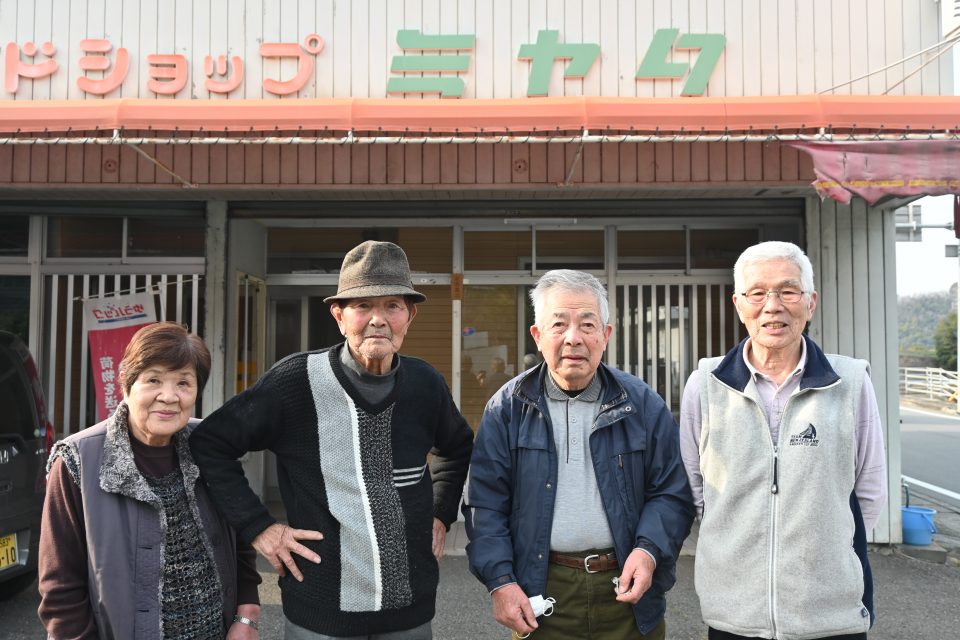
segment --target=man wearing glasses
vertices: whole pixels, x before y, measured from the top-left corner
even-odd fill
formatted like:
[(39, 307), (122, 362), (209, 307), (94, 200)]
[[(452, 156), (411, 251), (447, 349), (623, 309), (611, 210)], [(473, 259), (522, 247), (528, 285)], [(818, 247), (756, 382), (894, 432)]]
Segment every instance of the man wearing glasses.
[(722, 357), (701, 360), (685, 387), (680, 413), (681, 451), (701, 523), (695, 563), (696, 588), (711, 640), (743, 638), (814, 638), (865, 639), (872, 622), (872, 578), (866, 554), (866, 534), (877, 522), (886, 499), (886, 468), (879, 412), (866, 361), (825, 353), (803, 332), (818, 304), (810, 260), (796, 245), (784, 242), (764, 242), (746, 249), (734, 266), (735, 293), (732, 300), (750, 336)]

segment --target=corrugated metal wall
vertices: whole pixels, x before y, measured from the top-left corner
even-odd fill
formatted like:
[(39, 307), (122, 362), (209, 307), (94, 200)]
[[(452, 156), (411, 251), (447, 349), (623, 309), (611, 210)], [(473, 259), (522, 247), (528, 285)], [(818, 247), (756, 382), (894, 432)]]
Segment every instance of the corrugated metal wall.
[[(301, 43), (312, 32), (322, 36), (326, 46), (315, 58), (315, 69), (300, 92), (290, 97), (385, 97), (391, 60), (402, 51), (395, 42), (398, 29), (420, 29), (426, 34), (476, 34), (463, 97), (498, 98), (526, 96), (530, 62), (516, 60), (520, 45), (535, 42), (539, 29), (558, 29), (561, 43), (601, 43), (601, 57), (584, 79), (562, 80), (560, 63), (554, 65), (549, 95), (679, 96), (683, 82), (668, 80), (635, 80), (635, 75), (657, 29), (674, 27), (682, 33), (724, 33), (728, 41), (706, 93), (715, 96), (815, 94), (916, 52), (939, 41), (938, 5), (933, 1), (901, 0), (660, 0), (638, 3), (628, 0), (495, 0), (421, 1), (247, 0), (73, 0), (3, 0), (0, 4), (0, 43), (53, 42), (60, 70), (50, 78), (23, 82), (15, 96), (2, 92), (3, 99), (82, 99), (88, 96), (77, 87), (81, 39), (105, 38), (130, 52), (130, 70), (123, 85), (107, 97), (155, 97), (147, 87), (149, 54), (183, 54), (189, 62), (189, 79), (178, 98), (224, 98), (205, 89), (204, 56), (241, 56), (245, 66), (245, 80), (230, 98), (276, 97), (262, 89), (264, 79), (288, 80), (298, 72), (296, 59), (261, 58), (260, 43), (285, 42)], [(951, 94), (948, 56), (891, 90), (893, 94)], [(837, 93), (880, 94), (920, 64), (911, 62), (838, 89)], [(690, 52), (674, 51), (672, 62), (689, 62)]]
[(811, 324), (811, 337), (827, 352), (838, 353), (868, 360), (884, 427), (884, 437), (887, 453), (889, 498), (885, 515), (874, 530), (875, 542), (901, 542), (900, 508), (900, 431), (899, 426), (897, 313), (895, 227), (893, 211), (870, 208), (862, 201), (854, 201), (850, 206), (809, 197), (807, 207), (807, 252), (814, 267), (816, 287), (820, 295), (817, 309)]

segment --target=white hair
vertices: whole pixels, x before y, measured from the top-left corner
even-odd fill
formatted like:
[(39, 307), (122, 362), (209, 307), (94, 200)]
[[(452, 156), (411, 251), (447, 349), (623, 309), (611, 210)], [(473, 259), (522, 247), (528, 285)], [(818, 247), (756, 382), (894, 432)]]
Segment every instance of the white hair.
[(603, 284), (593, 275), (580, 271), (565, 269), (547, 271), (538, 281), (536, 285), (530, 292), (530, 298), (533, 304), (535, 313), (535, 322), (539, 327), (545, 319), (546, 310), (544, 309), (546, 294), (555, 289), (570, 293), (592, 293), (596, 299), (600, 314), (601, 323), (606, 326), (609, 321), (609, 307), (606, 290)]
[(787, 261), (797, 266), (800, 272), (800, 283), (804, 293), (810, 294), (814, 292), (814, 278), (812, 265), (809, 259), (801, 249), (793, 243), (778, 241), (767, 241), (748, 247), (738, 258), (733, 268), (735, 293), (739, 295), (745, 291), (744, 272), (747, 267), (762, 263), (779, 260)]

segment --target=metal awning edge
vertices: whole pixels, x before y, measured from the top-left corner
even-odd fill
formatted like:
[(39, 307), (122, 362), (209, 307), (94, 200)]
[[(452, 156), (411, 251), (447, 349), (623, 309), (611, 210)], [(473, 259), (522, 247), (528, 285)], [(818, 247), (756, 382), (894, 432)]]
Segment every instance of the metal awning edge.
[(379, 99), (357, 98), (313, 99), (211, 100), (142, 99), (0, 101), (0, 134), (66, 134), (80, 132), (146, 131), (214, 135), (304, 131), (337, 133), (356, 132), (430, 136), (465, 136), (575, 133), (675, 136), (767, 134), (792, 137), (843, 132), (868, 133), (931, 133), (953, 135), (960, 130), (960, 96), (838, 96), (804, 95), (715, 98), (641, 98), (585, 97), (484, 99)]

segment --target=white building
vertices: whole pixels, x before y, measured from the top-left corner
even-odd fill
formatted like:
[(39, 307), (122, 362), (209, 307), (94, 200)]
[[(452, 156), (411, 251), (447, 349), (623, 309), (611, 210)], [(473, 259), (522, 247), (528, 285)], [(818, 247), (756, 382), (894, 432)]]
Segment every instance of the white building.
[[(686, 377), (700, 357), (722, 354), (745, 335), (730, 302), (733, 259), (758, 240), (785, 239), (803, 245), (814, 263), (821, 302), (809, 332), (825, 350), (870, 359), (886, 431), (891, 504), (873, 536), (877, 542), (898, 542), (900, 535), (895, 268), (893, 209), (905, 200), (888, 198), (873, 206), (819, 200), (810, 156), (788, 144), (802, 137), (864, 140), (910, 131), (947, 139), (960, 125), (948, 55), (936, 57), (953, 23), (933, 0), (770, 0), (616, 2), (603, 0), (273, 2), (110, 0), (65, 3), (0, 1), (0, 28), (6, 61), (0, 113), (0, 321), (26, 335), (42, 366), (55, 427), (68, 434), (94, 422), (80, 301), (86, 297), (157, 286), (166, 316), (199, 330), (215, 353), (215, 370), (202, 403), (208, 413), (287, 352), (330, 345), (340, 338), (321, 298), (334, 290), (343, 253), (365, 238), (391, 239), (407, 249), (419, 288), (428, 295), (403, 349), (432, 361), (442, 372), (473, 423), (487, 393), (473, 381), (498, 356), (516, 373), (532, 346), (525, 292), (545, 269), (568, 265), (593, 272), (608, 285), (615, 329), (606, 360), (646, 379), (676, 411)], [(267, 495), (276, 491), (272, 460), (253, 456), (247, 471)]]

